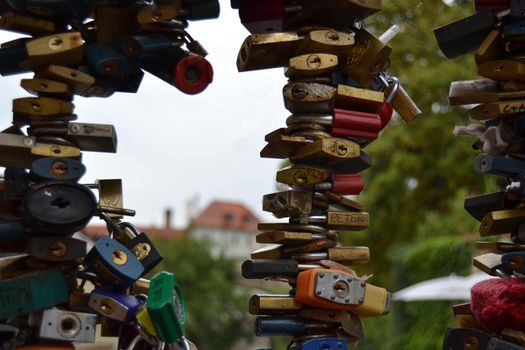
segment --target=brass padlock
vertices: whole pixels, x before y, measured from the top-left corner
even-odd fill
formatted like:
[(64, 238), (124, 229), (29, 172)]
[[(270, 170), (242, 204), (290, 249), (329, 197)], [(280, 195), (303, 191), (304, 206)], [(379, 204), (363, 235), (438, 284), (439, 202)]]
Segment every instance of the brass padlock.
[(493, 30), (485, 39), (475, 53), (475, 62), (479, 65), (492, 60), (499, 59), (505, 52), (505, 42), (499, 30)]
[(481, 236), (486, 236), (502, 234), (515, 232), (521, 224), (525, 222), (525, 209), (514, 209), (512, 210), (504, 210), (491, 212), (484, 217), (479, 228), (479, 232)]
[(499, 81), (525, 81), (525, 64), (521, 62), (513, 60), (492, 60), (478, 65), (478, 74), (481, 76)]
[(51, 64), (58, 65), (73, 65), (80, 64), (83, 59), (83, 50), (84, 42), (79, 32), (69, 32), (56, 34), (31, 40), (26, 43), (26, 48), (28, 57), (26, 61), (20, 64), (24, 67), (44, 67)]
[(74, 69), (62, 66), (56, 65), (50, 65), (43, 70), (38, 72), (35, 76), (35, 78), (40, 78), (54, 80), (67, 84), (75, 94), (82, 95), (86, 93), (90, 87), (94, 85), (95, 81), (94, 77), (90, 75)]
[(330, 54), (320, 53), (311, 53), (290, 58), (287, 66), (285, 69), (285, 76), (292, 79), (304, 77), (316, 76), (329, 73), (335, 70), (339, 64), (338, 56)]
[(13, 12), (4, 12), (0, 17), (0, 28), (4, 30), (27, 34), (34, 36), (45, 35), (50, 34), (56, 31), (56, 25), (53, 21), (36, 17), (34, 17)]
[(333, 54), (338, 55), (338, 56), (348, 52), (353, 46), (355, 42), (354, 35), (353, 33), (348, 33), (340, 32), (333, 30), (323, 29), (321, 30), (315, 30), (308, 32), (300, 44), (297, 50), (297, 54), (306, 54), (318, 52)]
[(480, 120), (484, 120), (496, 118), (514, 117), (520, 114), (525, 113), (525, 100), (509, 100), (511, 101), (495, 102), (482, 104), (475, 107), (471, 109), (470, 114), (472, 119)]
[(297, 314), (301, 310), (301, 306), (292, 296), (286, 295), (278, 295), (260, 294), (256, 294), (251, 297), (249, 301), (249, 312), (253, 315), (290, 315)]
[(240, 72), (254, 70), (281, 67), (285, 66), (289, 60), (295, 53), (300, 42), (300, 36), (295, 32), (281, 32), (283, 33), (253, 34), (246, 38), (239, 52), (237, 59), (237, 67)]

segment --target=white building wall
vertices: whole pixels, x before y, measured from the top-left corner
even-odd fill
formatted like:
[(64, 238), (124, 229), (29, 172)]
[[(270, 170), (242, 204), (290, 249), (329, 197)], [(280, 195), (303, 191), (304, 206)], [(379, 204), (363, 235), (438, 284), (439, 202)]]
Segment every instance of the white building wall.
[(189, 232), (189, 237), (193, 239), (202, 239), (210, 242), (213, 256), (218, 256), (222, 253), (226, 257), (240, 260), (244, 260), (248, 258), (250, 253), (255, 250), (263, 247), (263, 245), (255, 243), (255, 238), (258, 232), (252, 232), (232, 230), (223, 230), (215, 228), (209, 228), (200, 227), (194, 228)]

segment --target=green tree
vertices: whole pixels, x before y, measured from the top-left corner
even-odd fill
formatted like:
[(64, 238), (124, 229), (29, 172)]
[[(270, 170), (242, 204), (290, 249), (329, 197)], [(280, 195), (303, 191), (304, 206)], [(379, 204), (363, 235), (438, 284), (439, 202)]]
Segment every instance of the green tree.
[(242, 289), (235, 285), (239, 272), (237, 271), (235, 261), (222, 257), (214, 258), (210, 253), (210, 247), (206, 241), (186, 240), (172, 240), (158, 239), (154, 242), (165, 258), (153, 273), (163, 270), (173, 272), (176, 276), (181, 288), (186, 303), (187, 311), (186, 334), (188, 338), (197, 344), (200, 350), (207, 350), (230, 349), (235, 342), (242, 338), (252, 336), (252, 323), (247, 314), (246, 307), (248, 297)]

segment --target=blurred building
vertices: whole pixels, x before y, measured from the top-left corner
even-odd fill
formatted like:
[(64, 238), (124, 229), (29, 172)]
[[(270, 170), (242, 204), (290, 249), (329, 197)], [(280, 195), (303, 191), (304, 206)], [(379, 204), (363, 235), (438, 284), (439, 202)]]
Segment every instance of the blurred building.
[(208, 240), (211, 244), (212, 254), (216, 256), (221, 255), (238, 260), (244, 260), (248, 257), (250, 252), (261, 247), (255, 241), (255, 236), (258, 234), (257, 225), (260, 221), (258, 217), (248, 208), (244, 204), (228, 201), (212, 201), (200, 214), (194, 218), (188, 228), (187, 233), (189, 238)]

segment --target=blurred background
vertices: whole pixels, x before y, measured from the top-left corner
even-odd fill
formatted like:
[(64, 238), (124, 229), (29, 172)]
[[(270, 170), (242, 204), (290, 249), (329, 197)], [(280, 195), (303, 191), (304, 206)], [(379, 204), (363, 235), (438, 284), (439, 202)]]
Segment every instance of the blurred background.
[[(188, 96), (147, 74), (138, 95), (114, 95), (109, 99), (76, 99), (79, 121), (114, 124), (119, 135), (118, 155), (86, 154), (84, 159), (89, 171), (82, 182), (91, 182), (95, 179), (123, 178), (125, 207), (138, 210), (137, 216), (130, 219), (155, 239), (166, 258), (159, 269), (173, 271), (180, 282), (188, 307), (187, 334), (202, 350), (249, 349), (272, 346), (276, 350), (286, 349), (287, 339), (255, 339), (252, 329), (253, 317), (247, 314), (247, 301), (250, 293), (288, 290), (285, 286), (264, 282), (254, 286), (240, 278), (239, 265), (255, 247), (256, 222), (273, 219), (261, 210), (261, 196), (275, 191), (275, 173), (281, 165), (278, 161), (258, 158), (264, 143), (264, 135), (284, 125), (287, 113), (283, 106), (281, 92), (285, 79), (281, 69), (238, 74), (235, 67), (236, 53), (247, 34), (227, 1), (221, 1), (222, 13), (219, 20), (192, 23), (188, 31), (206, 47), (215, 70), (215, 81), (202, 95)], [(362, 274), (373, 274), (372, 283), (396, 292), (419, 282), (452, 274), (470, 275), (474, 241), (478, 238), (476, 222), (463, 209), (464, 197), (489, 192), (497, 185), (473, 172), (473, 139), (458, 139), (451, 134), (454, 125), (469, 123), (466, 109), (449, 107), (447, 98), (450, 81), (476, 79), (473, 54), (450, 61), (440, 54), (432, 33), (433, 29), (474, 13), (473, 1), (433, 0), (383, 0), (383, 10), (364, 24), (378, 36), (395, 23), (403, 29), (390, 43), (393, 48), (391, 75), (398, 76), (425, 114), (408, 126), (396, 119), (367, 150), (373, 160), (373, 166), (365, 172), (366, 188), (358, 199), (371, 214), (371, 228), (365, 231), (343, 234), (344, 245), (366, 245), (371, 248), (372, 262), (358, 271)], [(443, 291), (441, 300), (421, 301), (395, 301), (390, 315), (365, 321), (366, 339), (358, 349), (401, 350), (441, 349), (444, 328), (452, 323), (451, 306), (456, 303)], [(3, 78), (0, 99), (0, 114), (6, 127), (10, 122), (11, 99), (26, 96), (18, 85), (21, 76)], [(95, 237), (103, 232), (102, 222), (93, 222), (85, 233)], [(2, 42), (18, 36), (2, 33)]]

